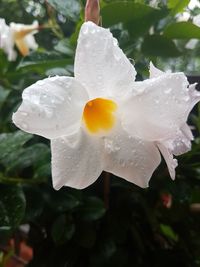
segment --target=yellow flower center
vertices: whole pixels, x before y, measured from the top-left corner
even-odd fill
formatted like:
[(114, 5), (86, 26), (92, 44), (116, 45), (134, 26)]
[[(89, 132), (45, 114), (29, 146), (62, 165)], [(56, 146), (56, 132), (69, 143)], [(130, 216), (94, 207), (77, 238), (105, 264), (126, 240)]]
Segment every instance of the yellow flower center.
[(83, 121), (84, 121), (87, 128), (91, 133), (97, 133), (100, 131), (107, 131), (111, 129), (114, 125), (115, 124), (115, 120), (114, 111), (116, 111), (117, 107), (117, 105), (114, 101), (106, 99), (101, 98), (97, 98), (88, 102), (85, 106), (83, 113)]

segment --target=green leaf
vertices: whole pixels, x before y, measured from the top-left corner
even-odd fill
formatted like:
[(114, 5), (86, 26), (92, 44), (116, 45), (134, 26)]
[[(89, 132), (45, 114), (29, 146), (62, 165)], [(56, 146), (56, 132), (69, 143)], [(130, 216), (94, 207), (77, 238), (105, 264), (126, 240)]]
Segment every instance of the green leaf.
[(103, 8), (101, 14), (102, 14), (102, 18), (103, 26), (108, 27), (109, 27), (118, 23), (124, 23), (128, 29), (132, 36), (137, 36), (141, 35), (147, 31), (154, 23), (163, 17), (166, 16), (167, 12), (166, 10), (161, 10), (153, 8), (149, 6), (137, 3), (131, 2), (124, 2), (120, 1), (122, 2), (114, 2), (109, 4), (104, 7)]
[[(37, 160), (38, 162), (42, 158), (38, 156), (37, 152), (39, 152), (37, 148), (38, 146), (37, 144), (34, 150), (30, 148), (23, 148), (24, 144), (32, 138), (31, 134), (24, 133), (20, 131), (18, 131), (14, 133), (8, 133), (0, 134), (0, 163), (5, 167), (7, 172), (14, 169), (16, 172), (17, 168), (23, 168), (32, 165)], [(44, 147), (42, 146), (40, 150), (41, 156), (44, 156)]]
[(0, 193), (1, 191), (0, 198), (0, 210), (1, 208), (0, 217), (0, 227), (6, 227), (16, 228), (20, 223), (23, 218), (25, 211), (25, 198), (22, 190), (21, 187), (17, 186), (11, 186), (1, 185), (0, 188)]
[(74, 194), (70, 192), (69, 192), (63, 188), (58, 192), (53, 192), (52, 197), (54, 200), (52, 204), (51, 200), (50, 198), (50, 203), (49, 203), (54, 210), (58, 212), (65, 212), (73, 209), (79, 206), (80, 205), (80, 201), (79, 197)]
[(53, 52), (33, 52), (28, 56), (23, 59), (22, 60), (18, 66), (18, 69), (24, 69), (27, 71), (32, 71), (34, 70), (39, 72), (43, 72), (51, 68), (60, 67), (66, 67), (67, 65), (72, 63), (72, 60), (68, 58), (63, 58), (63, 55)]
[(60, 40), (56, 46), (53, 48), (57, 51), (63, 54), (65, 54), (69, 56), (73, 56), (75, 52), (70, 43), (69, 39), (65, 38), (65, 39)]
[(160, 229), (163, 235), (165, 235), (165, 236), (173, 241), (177, 242), (178, 240), (178, 236), (173, 230), (171, 227), (171, 226), (163, 224), (160, 224)]
[(0, 59), (1, 57), (0, 64), (0, 73), (3, 73), (7, 70), (9, 63), (7, 59), (7, 55), (5, 54), (3, 50), (0, 49)]
[(32, 138), (32, 136), (31, 134), (27, 134), (20, 131), (16, 131), (15, 133), (6, 133), (0, 134), (0, 161), (5, 161), (11, 154), (16, 152), (17, 151), (28, 141)]
[(2, 158), (1, 161), (7, 168), (7, 172), (17, 170), (21, 170), (27, 167), (32, 166), (36, 167), (46, 163), (46, 162), (48, 158), (50, 162), (50, 151), (48, 146), (44, 144), (40, 143), (27, 147), (24, 147), (20, 148), (16, 151), (12, 151), (8, 157), (6, 158)]
[(184, 10), (185, 7), (189, 4), (190, 0), (168, 0), (168, 1), (167, 5), (169, 9), (172, 9), (170, 13), (172, 15), (174, 15)]
[(26, 205), (25, 219), (26, 221), (30, 221), (37, 220), (38, 218), (42, 213), (44, 209), (44, 195), (41, 193), (43, 192), (38, 189), (40, 188), (29, 186), (24, 186), (24, 191), (26, 199), (27, 204)]
[(142, 52), (146, 55), (151, 57), (154, 56), (159, 57), (157, 56), (164, 57), (177, 57), (181, 55), (181, 53), (177, 48), (175, 44), (172, 40), (165, 37), (166, 36), (158, 35), (148, 35), (144, 40), (142, 44)]
[(5, 90), (1, 85), (0, 88), (0, 108), (2, 106), (4, 102), (7, 98), (10, 92), (9, 90)]
[(75, 231), (75, 226), (73, 223), (72, 218), (65, 215), (61, 215), (61, 216), (57, 218), (52, 227), (52, 229), (51, 234), (54, 241), (57, 245), (63, 244), (70, 240), (72, 237)]
[(47, 0), (47, 2), (55, 8), (58, 12), (67, 17), (69, 17), (74, 20), (76, 20), (79, 15), (81, 10), (81, 6), (79, 1), (77, 0)]
[(46, 76), (57, 76), (55, 75), (64, 76), (71, 76), (71, 73), (69, 71), (68, 72), (66, 68), (53, 68), (49, 69), (45, 72)]
[(84, 202), (82, 206), (78, 209), (78, 213), (81, 218), (81, 219), (89, 221), (97, 220), (104, 216), (106, 210), (105, 209), (103, 201), (101, 199), (94, 197), (87, 197)]
[(164, 31), (164, 36), (169, 38), (176, 39), (188, 39), (195, 38), (200, 39), (200, 27), (199, 27), (195, 25), (191, 22), (179, 22), (169, 25)]

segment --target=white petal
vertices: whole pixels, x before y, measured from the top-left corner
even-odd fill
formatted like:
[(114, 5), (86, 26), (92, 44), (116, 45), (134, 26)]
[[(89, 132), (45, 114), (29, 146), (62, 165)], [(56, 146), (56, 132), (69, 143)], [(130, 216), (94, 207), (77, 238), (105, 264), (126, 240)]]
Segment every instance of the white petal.
[(91, 22), (85, 22), (82, 26), (80, 31), (76, 53), (75, 62), (75, 78), (79, 80), (85, 87), (88, 91), (91, 98), (107, 96), (124, 96), (129, 89), (133, 86), (135, 78), (136, 73), (134, 67), (127, 58), (119, 47), (116, 39), (114, 38), (109, 30), (98, 26)]
[(166, 148), (168, 148), (171, 153), (177, 156), (185, 153), (191, 150), (191, 140), (193, 140), (193, 136), (187, 124), (184, 124), (176, 134), (176, 136), (173, 136), (175, 137), (168, 140), (163, 141), (163, 145), (164, 144)]
[(9, 26), (7, 25), (6, 24), (4, 19), (0, 19), (0, 46), (8, 56), (8, 60), (11, 61), (15, 60), (17, 56), (17, 55), (14, 49), (14, 41), (13, 34)]
[(37, 29), (39, 25), (38, 21), (34, 21), (33, 23), (28, 25), (24, 24), (11, 22), (10, 25), (10, 29), (11, 27), (12, 31), (16, 32), (25, 30), (29, 30), (36, 29), (32, 34), (34, 34), (38, 32), (38, 30)]
[(181, 128), (184, 135), (190, 140), (194, 140), (194, 137), (191, 130), (189, 126), (185, 123)]
[(153, 141), (167, 139), (175, 136), (176, 133), (186, 121), (189, 113), (193, 107), (200, 99), (200, 92), (195, 91), (195, 85), (188, 87), (188, 81), (183, 73), (169, 73), (158, 77), (135, 83), (132, 93), (127, 97), (127, 101), (124, 102), (124, 105), (121, 109), (121, 120), (125, 128), (131, 135), (136, 136), (142, 139)]
[(94, 136), (90, 136), (81, 130), (79, 133), (68, 137), (63, 137), (56, 139), (51, 139), (52, 163), (52, 172), (53, 184), (54, 188), (58, 190), (63, 186), (67, 186), (80, 189), (84, 188), (88, 186), (94, 182), (100, 175), (103, 169), (102, 164), (102, 155), (103, 155), (101, 147), (100, 139)]
[(28, 35), (24, 37), (24, 42), (25, 40), (26, 44), (29, 48), (29, 49), (36, 50), (38, 48), (38, 44), (37, 44), (33, 35), (32, 34), (28, 34)]
[(24, 90), (22, 95), (23, 101), (17, 112), (13, 114), (13, 122), (21, 129), (27, 132), (37, 134), (49, 138), (56, 138), (64, 135), (68, 135), (78, 131), (80, 127), (82, 119), (82, 113), (85, 105), (88, 100), (88, 96), (84, 88), (74, 78), (68, 77), (60, 77), (56, 76), (54, 77), (48, 78), (37, 82)]
[(160, 162), (161, 157), (159, 152), (157, 148), (153, 142), (148, 142), (128, 136), (126, 132), (121, 129), (123, 128), (119, 128), (109, 136), (104, 138), (105, 146), (105, 166), (104, 168), (105, 170), (125, 179), (141, 187), (147, 187), (150, 179), (154, 171), (158, 166)]
[(164, 158), (166, 162), (170, 175), (173, 180), (175, 179), (175, 168), (176, 168), (178, 164), (176, 159), (173, 158), (173, 155), (167, 147), (165, 147), (165, 145), (161, 143), (157, 143), (158, 147)]
[(149, 69), (150, 77), (148, 78), (152, 79), (150, 78), (155, 78), (163, 75), (164, 74), (166, 73), (162, 71), (155, 67), (152, 62), (150, 62), (150, 67)]

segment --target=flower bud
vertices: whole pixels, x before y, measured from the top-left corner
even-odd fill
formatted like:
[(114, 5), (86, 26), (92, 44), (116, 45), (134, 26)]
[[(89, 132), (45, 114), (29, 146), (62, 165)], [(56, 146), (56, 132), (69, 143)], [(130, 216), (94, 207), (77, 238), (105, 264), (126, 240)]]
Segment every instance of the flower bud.
[(85, 10), (85, 21), (91, 21), (98, 25), (100, 20), (100, 9), (99, 0), (87, 0)]

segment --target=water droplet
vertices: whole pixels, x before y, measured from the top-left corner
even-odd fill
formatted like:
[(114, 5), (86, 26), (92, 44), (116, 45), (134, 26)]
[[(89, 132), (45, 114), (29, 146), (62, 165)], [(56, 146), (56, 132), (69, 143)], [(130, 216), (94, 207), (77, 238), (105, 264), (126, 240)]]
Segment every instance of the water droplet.
[(88, 32), (88, 27), (84, 27), (82, 32), (83, 34), (87, 34)]
[(45, 95), (44, 93), (41, 97), (41, 100), (46, 101), (47, 97), (46, 93)]
[(190, 99), (190, 97), (188, 96), (186, 96), (182, 99), (186, 102), (188, 102)]
[(110, 154), (113, 150), (113, 141), (106, 138), (104, 139), (105, 141), (105, 148), (106, 148), (108, 153)]
[(96, 32), (95, 28), (92, 28), (90, 32), (93, 34)]
[(122, 167), (125, 167), (126, 164), (124, 160), (122, 158), (121, 160), (120, 158), (119, 163)]
[(172, 88), (168, 88), (165, 90), (164, 91), (165, 94), (169, 94), (172, 90)]
[(20, 114), (25, 117), (28, 116), (28, 113), (23, 111), (21, 111)]

